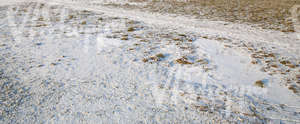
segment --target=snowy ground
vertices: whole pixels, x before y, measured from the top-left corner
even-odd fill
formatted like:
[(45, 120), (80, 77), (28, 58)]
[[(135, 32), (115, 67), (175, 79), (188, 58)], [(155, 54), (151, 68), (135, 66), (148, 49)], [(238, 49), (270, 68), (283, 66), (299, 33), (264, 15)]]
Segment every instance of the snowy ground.
[(216, 22), (205, 20), (194, 20), (187, 17), (162, 15), (158, 13), (154, 13), (126, 10), (78, 1), (62, 0), (49, 0), (45, 2), (5, 2), (1, 0), (0, 13), (0, 93), (0, 123), (210, 123), (300, 123), (300, 41), (297, 33), (285, 33), (269, 30), (257, 29), (247, 25), (224, 22)]

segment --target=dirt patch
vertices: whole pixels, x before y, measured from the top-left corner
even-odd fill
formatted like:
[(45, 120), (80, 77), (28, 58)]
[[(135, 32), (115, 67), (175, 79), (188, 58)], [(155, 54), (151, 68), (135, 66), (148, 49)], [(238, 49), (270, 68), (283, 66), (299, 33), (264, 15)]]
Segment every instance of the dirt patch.
[(143, 5), (139, 4), (126, 4), (122, 5), (116, 4), (109, 4), (109, 5), (132, 9), (141, 9), (153, 12), (167, 13), (184, 15), (185, 16), (193, 16), (200, 19), (204, 19), (221, 20), (225, 21), (234, 22), (251, 23), (263, 28), (277, 30), (284, 32), (295, 32), (295, 31), (291, 17), (290, 8), (295, 5), (300, 4), (300, 0), (193, 0), (183, 1), (167, 0), (161, 1), (133, 0), (129, 0), (132, 2), (143, 3)]

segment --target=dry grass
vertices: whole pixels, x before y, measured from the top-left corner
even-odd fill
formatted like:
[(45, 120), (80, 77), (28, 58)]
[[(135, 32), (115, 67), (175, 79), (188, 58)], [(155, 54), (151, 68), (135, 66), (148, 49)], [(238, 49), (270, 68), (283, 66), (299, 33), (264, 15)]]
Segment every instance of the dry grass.
[(69, 20), (73, 19), (74, 18), (76, 17), (73, 15), (69, 15)]
[(299, 89), (296, 88), (298, 88), (297, 85), (292, 85), (287, 88), (292, 91), (294, 91), (292, 92), (296, 94), (299, 93)]
[(177, 63), (185, 65), (186, 64), (193, 64), (193, 63), (188, 61), (188, 60), (185, 56), (181, 58), (176, 60)]
[(35, 25), (35, 27), (46, 27), (48, 25), (46, 24), (39, 24)]
[(88, 23), (85, 21), (84, 21), (80, 24), (85, 25)]
[(126, 30), (129, 32), (131, 32), (135, 31), (135, 28), (134, 27), (130, 27)]
[(122, 35), (121, 40), (128, 40), (129, 39), (127, 34), (123, 34), (125, 35)]
[(290, 8), (296, 4), (300, 4), (300, 0), (189, 0), (183, 1), (177, 0), (151, 0), (153, 1), (145, 0), (130, 0), (133, 2), (147, 2), (146, 6), (124, 5), (127, 7), (144, 9), (157, 12), (170, 13), (185, 15), (191, 15), (197, 18), (206, 18), (216, 20), (221, 20), (233, 22), (238, 22), (251, 23), (263, 28), (270, 29), (279, 30), (285, 32), (294, 32), (293, 24), (291, 18)]
[(208, 64), (208, 60), (204, 59), (201, 59), (196, 61), (203, 65), (207, 65)]
[(209, 106), (205, 105), (193, 105), (192, 108), (198, 111), (205, 112), (209, 111)]
[(121, 40), (128, 40), (128, 37), (122, 37)]
[(265, 86), (264, 87), (264, 82), (261, 80), (257, 81), (256, 81), (254, 85), (259, 87), (264, 88)]
[(160, 53), (156, 55), (156, 57), (161, 58), (165, 58), (165, 56), (161, 53)]
[(152, 56), (148, 58), (144, 58), (142, 61), (146, 63), (147, 62), (153, 63), (154, 62), (162, 61), (166, 56), (164, 54), (160, 53), (154, 56)]

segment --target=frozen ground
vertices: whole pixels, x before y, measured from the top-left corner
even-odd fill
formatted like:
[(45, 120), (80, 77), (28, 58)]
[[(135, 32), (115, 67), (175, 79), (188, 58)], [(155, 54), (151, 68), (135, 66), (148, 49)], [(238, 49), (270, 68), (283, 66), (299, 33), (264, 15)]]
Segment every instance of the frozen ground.
[(285, 33), (269, 30), (257, 29), (247, 25), (224, 22), (216, 22), (205, 20), (194, 20), (186, 17), (165, 15), (107, 7), (87, 2), (64, 0), (53, 0), (43, 1), (9, 2), (1, 0), (0, 15), (0, 70), (0, 123), (161, 123), (289, 123), (300, 123), (300, 57), (299, 53), (300, 43), (297, 33)]

